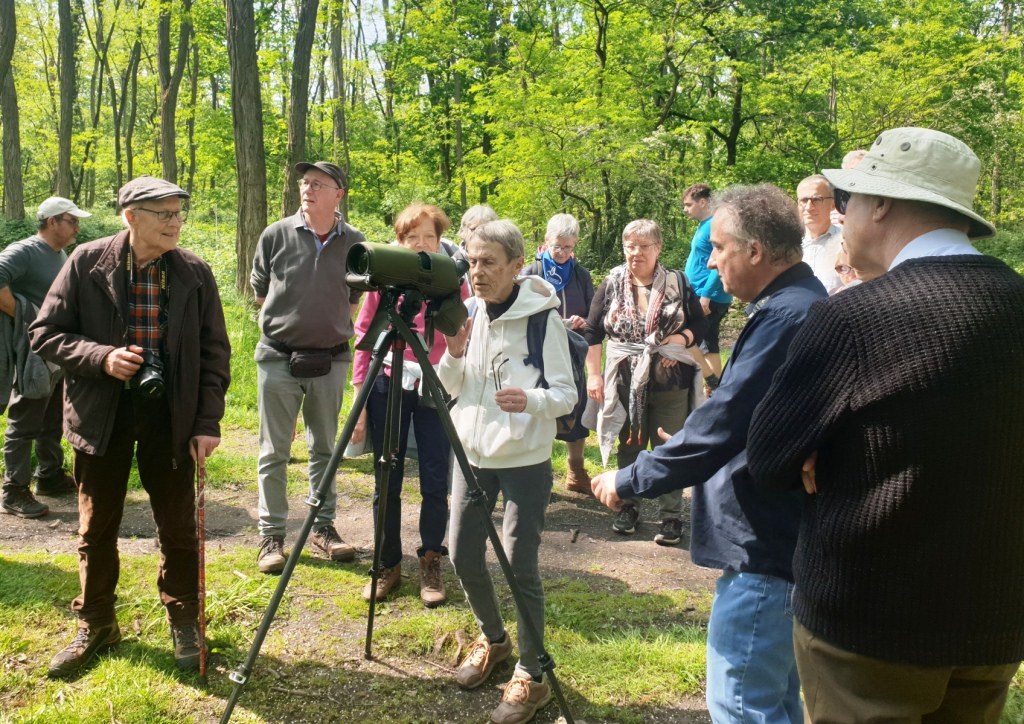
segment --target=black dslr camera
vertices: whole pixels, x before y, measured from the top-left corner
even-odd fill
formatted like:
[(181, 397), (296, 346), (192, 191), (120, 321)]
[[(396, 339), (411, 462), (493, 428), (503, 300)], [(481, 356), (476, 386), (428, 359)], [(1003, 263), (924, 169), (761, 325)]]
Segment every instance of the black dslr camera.
[(143, 363), (130, 381), (130, 387), (136, 395), (144, 399), (153, 400), (163, 397), (165, 393), (164, 364), (160, 357), (150, 351), (146, 350), (139, 355), (143, 357)]

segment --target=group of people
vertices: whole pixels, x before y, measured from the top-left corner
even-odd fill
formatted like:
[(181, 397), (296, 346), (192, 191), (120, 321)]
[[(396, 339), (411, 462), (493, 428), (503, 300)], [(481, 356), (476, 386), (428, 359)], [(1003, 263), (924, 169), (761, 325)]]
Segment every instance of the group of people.
[[(523, 233), (484, 204), (467, 210), (454, 243), (442, 238), (452, 222), (437, 206), (414, 202), (394, 218), (396, 246), (464, 259), (470, 268), (460, 292), (469, 318), (453, 335), (432, 328), (425, 302), (412, 321), (452, 402), (450, 413), (470, 470), (451, 464), (451, 450), (411, 349), (404, 354), (398, 456), (389, 468), (382, 465), (390, 359), (377, 379), (368, 379), (369, 351), (348, 346), (376, 329), (384, 295), (371, 291), (363, 301), (345, 282), (347, 252), (363, 238), (336, 209), (349, 188), (343, 169), (324, 161), (299, 164), (301, 208), (260, 235), (250, 277), (259, 312), (259, 571), (280, 572), (285, 564), (286, 470), (300, 409), (309, 446), (309, 488), (317, 488), (333, 449), (349, 366), (353, 386), (373, 385), (352, 434), (375, 450), (375, 509), (386, 495), (376, 601), (401, 588), (401, 494), (410, 429), (418, 444), (420, 599), (429, 608), (447, 601), (441, 560), (448, 555), (481, 631), (455, 672), (459, 688), (478, 688), (513, 650), (485, 558), (487, 519), (502, 497), (501, 535), (531, 626), (517, 621), (518, 662), (491, 721), (526, 722), (553, 697), (542, 657), (545, 603), (538, 553), (553, 482), (552, 454), (557, 418), (576, 411), (580, 432), (567, 442), (566, 488), (595, 497), (615, 512), (613, 530), (626, 536), (637, 531), (641, 498), (658, 498), (661, 546), (683, 540), (682, 492), (691, 494), (690, 552), (695, 564), (719, 570), (707, 636), (707, 703), (714, 722), (998, 721), (1011, 680), (1024, 656), (1024, 490), (1018, 483), (1024, 468), (1024, 278), (969, 244), (995, 230), (972, 206), (981, 163), (965, 144), (937, 130), (906, 128), (887, 131), (836, 169), (801, 180), (794, 199), (775, 185), (733, 186), (715, 194), (703, 183), (683, 193), (683, 210), (698, 223), (684, 273), (662, 266), (662, 231), (653, 220), (635, 219), (622, 232), (623, 260), (597, 286), (575, 257), (580, 225), (566, 213), (550, 219), (541, 253), (527, 266)], [(143, 177), (118, 193), (126, 230), (62, 256), (84, 212), (63, 198), (39, 206), (39, 234), (0, 255), (1, 333), (13, 340), (24, 326), (43, 366), (37, 391), (25, 396), (25, 354), (18, 358), (8, 429), (3, 508), (28, 517), (47, 512), (31, 493), (27, 447), (36, 438), (40, 496), (69, 487), (52, 442), (63, 374), (64, 430), (73, 447), (81, 524), (79, 634), (51, 663), (50, 675), (69, 676), (121, 636), (114, 615), (118, 529), (133, 451), (157, 521), (161, 554), (158, 582), (179, 667), (194, 668), (198, 656), (193, 475), (219, 442), (230, 351), (216, 287), (207, 264), (177, 246), (187, 193), (169, 182)], [(336, 488), (329, 482), (309, 548), (328, 560), (350, 561), (356, 554), (335, 529)], [(746, 322), (723, 368), (719, 348), (719, 326), (734, 297), (745, 304)], [(566, 329), (587, 340), (585, 414), (577, 395)], [(594, 431), (604, 464), (616, 453), (615, 469), (590, 477), (583, 461), (588, 428)], [(156, 367), (167, 384), (159, 396), (140, 392), (137, 372)], [(540, 318), (544, 331), (541, 367), (528, 355), (530, 321)]]

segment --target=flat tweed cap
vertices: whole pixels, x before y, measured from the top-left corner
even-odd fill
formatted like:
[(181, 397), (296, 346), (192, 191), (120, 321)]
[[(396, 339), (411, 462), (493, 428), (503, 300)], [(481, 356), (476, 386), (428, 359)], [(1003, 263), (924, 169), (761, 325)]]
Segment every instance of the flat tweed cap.
[(144, 201), (160, 199), (175, 196), (185, 199), (191, 198), (188, 193), (175, 184), (165, 180), (148, 176), (140, 176), (124, 184), (118, 192), (118, 204), (121, 209), (127, 208), (133, 204)]
[(345, 172), (338, 166), (332, 163), (324, 161), (317, 161), (315, 162), (301, 162), (296, 164), (294, 168), (297, 173), (302, 174), (311, 169), (316, 169), (330, 176), (337, 184), (340, 189), (347, 189), (347, 180)]

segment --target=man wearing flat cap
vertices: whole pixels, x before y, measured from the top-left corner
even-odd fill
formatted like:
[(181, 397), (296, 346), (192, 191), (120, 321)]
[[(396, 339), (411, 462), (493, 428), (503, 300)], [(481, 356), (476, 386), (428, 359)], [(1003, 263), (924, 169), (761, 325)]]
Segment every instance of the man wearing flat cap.
[(2, 372), (0, 400), (9, 407), (3, 451), (5, 467), (2, 502), (4, 512), (26, 518), (36, 518), (48, 513), (49, 507), (35, 498), (29, 487), (33, 474), (31, 461), (33, 442), (38, 465), (35, 474), (37, 496), (53, 496), (72, 493), (76, 490), (73, 479), (63, 468), (64, 459), (61, 445), (63, 376), (59, 366), (46, 364), (29, 351), (28, 326), (34, 319), (54, 279), (67, 260), (66, 247), (74, 242), (79, 229), (79, 219), (91, 216), (65, 197), (50, 197), (40, 204), (36, 213), (37, 233), (26, 239), (13, 243), (0, 252), (0, 311), (11, 319), (0, 320), (0, 344), (13, 351), (17, 364)]
[(969, 147), (945, 133), (919, 127), (883, 131), (856, 168), (823, 171), (835, 189), (836, 208), (845, 215), (844, 236), (851, 263), (866, 282), (814, 307), (751, 422), (747, 460), (756, 481), (765, 488), (785, 488), (799, 478), (810, 495), (804, 509), (794, 562), (794, 646), (811, 722), (997, 722), (1024, 651), (1024, 319), (1024, 279), (1000, 261), (977, 253), (970, 240), (994, 235), (994, 227), (972, 208), (981, 163)]
[[(287, 466), (298, 415), (301, 407), (309, 453), (309, 487), (312, 495), (327, 467), (333, 450), (351, 354), (348, 345), (354, 331), (352, 313), (360, 293), (351, 291), (346, 282), (346, 261), (350, 248), (365, 238), (342, 218), (337, 207), (348, 190), (344, 171), (331, 162), (299, 163), (301, 205), (296, 214), (270, 225), (258, 239), (250, 280), (258, 306), (261, 336), (256, 348), (260, 449), (258, 468), (260, 549), (256, 560), (262, 573), (279, 573), (285, 565), (284, 540), (288, 513)], [(332, 480), (317, 514), (310, 543), (312, 553), (328, 560), (351, 561), (356, 551), (341, 539), (334, 525), (336, 505), (336, 482)]]
[(133, 455), (156, 522), (160, 552), (157, 584), (170, 626), (176, 666), (186, 671), (198, 667), (198, 552), (193, 481), (196, 470), (219, 444), (225, 394), (229, 381), (230, 348), (217, 286), (209, 266), (194, 254), (178, 247), (188, 193), (168, 181), (142, 176), (123, 185), (117, 198), (127, 230), (78, 247), (55, 281), (30, 329), (33, 350), (46, 360), (64, 367), (67, 378), (64, 413), (65, 435), (75, 451), (75, 476), (79, 489), (79, 548), (81, 592), (71, 605), (78, 618), (78, 631), (72, 642), (54, 657), (48, 672), (51, 677), (74, 676), (99, 651), (121, 640), (114, 609), (119, 568), (117, 540)]

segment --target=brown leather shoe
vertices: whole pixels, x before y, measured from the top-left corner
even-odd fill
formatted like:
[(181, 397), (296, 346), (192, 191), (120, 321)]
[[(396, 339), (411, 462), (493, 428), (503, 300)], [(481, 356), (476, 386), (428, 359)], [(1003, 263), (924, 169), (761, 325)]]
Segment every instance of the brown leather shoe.
[(441, 569), (442, 554), (428, 549), (420, 559), (420, 599), (427, 608), (436, 607), (446, 602), (446, 591)]
[(58, 653), (51, 661), (47, 674), (49, 678), (63, 678), (75, 674), (88, 664), (99, 651), (118, 643), (121, 637), (118, 625), (115, 622), (106, 626), (98, 626), (81, 623), (72, 642)]
[[(399, 562), (398, 564), (383, 569), (379, 575), (377, 583), (376, 598), (378, 602), (383, 600), (393, 591), (399, 588), (401, 583), (401, 567)], [(370, 601), (371, 595), (372, 580), (363, 589), (362, 596), (365, 601)]]
[(465, 689), (473, 689), (484, 683), (496, 665), (509, 657), (512, 651), (512, 646), (510, 638), (506, 632), (504, 641), (498, 644), (493, 644), (482, 634), (470, 647), (465, 658), (458, 668), (456, 674), (456, 682), (459, 687)]
[(583, 464), (574, 465), (570, 463), (565, 479), (565, 486), (567, 490), (588, 496), (592, 496), (591, 479)]
[(314, 555), (332, 561), (349, 562), (355, 559), (355, 551), (354, 547), (344, 542), (333, 525), (326, 525), (317, 529), (309, 540), (310, 550)]

